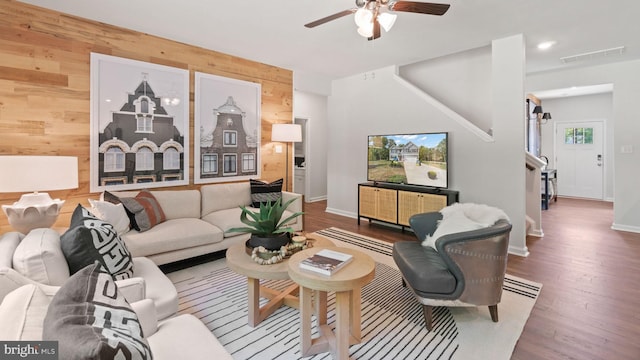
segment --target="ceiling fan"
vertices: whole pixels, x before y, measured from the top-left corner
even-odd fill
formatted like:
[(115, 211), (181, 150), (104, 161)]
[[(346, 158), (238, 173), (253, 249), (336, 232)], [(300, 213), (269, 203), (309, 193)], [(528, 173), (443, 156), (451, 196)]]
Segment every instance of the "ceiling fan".
[(404, 12), (408, 12), (441, 16), (446, 13), (450, 6), (449, 4), (427, 3), (411, 1), (383, 0), (355, 0), (356, 8), (348, 9), (303, 25), (308, 28), (312, 28), (342, 17), (355, 13), (355, 21), (358, 26), (358, 33), (369, 40), (373, 40), (379, 38), (381, 34), (380, 29), (381, 25), (388, 32), (393, 25), (397, 16), (393, 11)]

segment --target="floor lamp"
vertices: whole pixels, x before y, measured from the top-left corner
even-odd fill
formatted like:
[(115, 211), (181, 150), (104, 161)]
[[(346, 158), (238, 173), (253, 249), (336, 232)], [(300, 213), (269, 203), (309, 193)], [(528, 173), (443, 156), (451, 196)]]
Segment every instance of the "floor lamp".
[(65, 200), (52, 199), (45, 191), (73, 189), (78, 187), (78, 158), (66, 156), (0, 156), (0, 169), (4, 173), (0, 178), (0, 192), (6, 193), (31, 192), (22, 195), (19, 201), (9, 205), (1, 205), (12, 227), (19, 232), (26, 234), (31, 230), (37, 228), (48, 228), (54, 224)]
[[(271, 141), (274, 142), (282, 142), (287, 143), (302, 142), (301, 125), (297, 124), (272, 124)], [(286, 144), (286, 165), (285, 190), (289, 192), (288, 183), (288, 171), (289, 167), (288, 162), (288, 154), (289, 144)]]

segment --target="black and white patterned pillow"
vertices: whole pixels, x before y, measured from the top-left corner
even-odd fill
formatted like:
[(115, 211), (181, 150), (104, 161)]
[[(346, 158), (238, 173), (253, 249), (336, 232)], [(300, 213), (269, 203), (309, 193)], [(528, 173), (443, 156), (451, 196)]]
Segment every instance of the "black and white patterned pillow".
[(99, 219), (86, 209), (78, 204), (72, 215), (70, 227), (60, 238), (62, 250), (69, 266), (70, 273), (73, 274), (83, 268), (97, 261), (101, 263), (105, 268), (116, 280), (129, 278), (133, 277), (133, 265), (132, 258), (124, 242), (117, 233), (111, 224)]
[(269, 183), (258, 180), (250, 179), (251, 199), (253, 208), (259, 208), (261, 203), (270, 203), (272, 204), (282, 197), (282, 192), (283, 178)]
[(118, 289), (113, 279), (99, 262), (82, 269), (69, 278), (57, 292), (49, 305), (43, 324), (42, 340), (58, 341), (59, 359), (112, 359), (135, 360), (152, 359), (151, 351), (142, 331), (142, 327), (136, 314)]

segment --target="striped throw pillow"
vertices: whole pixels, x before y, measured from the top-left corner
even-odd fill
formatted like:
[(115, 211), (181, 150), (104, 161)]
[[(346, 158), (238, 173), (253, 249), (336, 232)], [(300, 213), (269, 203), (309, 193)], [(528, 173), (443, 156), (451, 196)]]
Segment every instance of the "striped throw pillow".
[(259, 208), (261, 203), (270, 203), (272, 204), (282, 197), (282, 192), (283, 178), (269, 183), (258, 180), (250, 179), (251, 195), (252, 206), (258, 208)]

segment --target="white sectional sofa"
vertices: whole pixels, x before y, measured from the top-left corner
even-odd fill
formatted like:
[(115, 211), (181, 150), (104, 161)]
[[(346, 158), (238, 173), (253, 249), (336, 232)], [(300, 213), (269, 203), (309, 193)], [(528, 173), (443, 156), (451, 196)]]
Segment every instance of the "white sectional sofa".
[[(185, 314), (176, 316), (177, 306), (177, 293), (172, 283), (156, 266), (227, 249), (233, 244), (244, 243), (251, 235), (226, 232), (231, 228), (245, 225), (240, 222), (241, 206), (251, 207), (251, 187), (248, 182), (240, 183), (205, 185), (198, 190), (160, 190), (151, 192), (164, 214), (165, 220), (155, 224), (146, 231), (124, 230), (120, 236), (129, 252), (133, 263), (133, 278), (115, 281), (115, 286), (137, 315), (150, 349), (156, 360), (181, 358), (196, 359), (232, 359), (230, 355), (202, 322), (192, 315)], [(44, 322), (53, 297), (73, 279), (61, 248), (60, 234), (50, 229), (36, 229), (26, 235), (14, 232), (0, 236), (0, 323), (12, 325), (0, 328), (0, 340), (42, 340)], [(294, 199), (286, 213), (302, 212), (302, 195), (282, 191), (283, 202)], [(303, 217), (299, 216), (289, 224), (296, 232), (303, 229)], [(118, 198), (135, 197), (139, 192), (114, 192)]]
[[(147, 257), (159, 265), (165, 264), (227, 249), (234, 244), (243, 243), (250, 238), (250, 234), (226, 233), (230, 228), (244, 226), (240, 221), (241, 206), (251, 207), (251, 188), (248, 182), (203, 185), (199, 190), (155, 190), (151, 191), (164, 212), (167, 220), (143, 232), (133, 230), (121, 235), (133, 257)], [(302, 211), (302, 195), (284, 191), (282, 191), (282, 202), (297, 199), (290, 204), (284, 216), (286, 218), (288, 213)], [(303, 216), (299, 216), (289, 224), (294, 230), (301, 231), (303, 227)], [(113, 192), (120, 197), (134, 197), (138, 192)]]
[[(143, 330), (144, 338), (147, 342), (155, 360), (168, 359), (176, 359), (205, 360), (209, 359), (232, 360), (231, 356), (207, 327), (193, 315), (184, 314), (158, 321), (152, 299), (144, 299), (130, 304), (139, 320)], [(26, 278), (14, 270), (7, 267), (0, 267), (0, 324), (0, 340), (7, 341), (43, 341), (43, 325), (49, 305), (60, 287), (43, 285)]]

